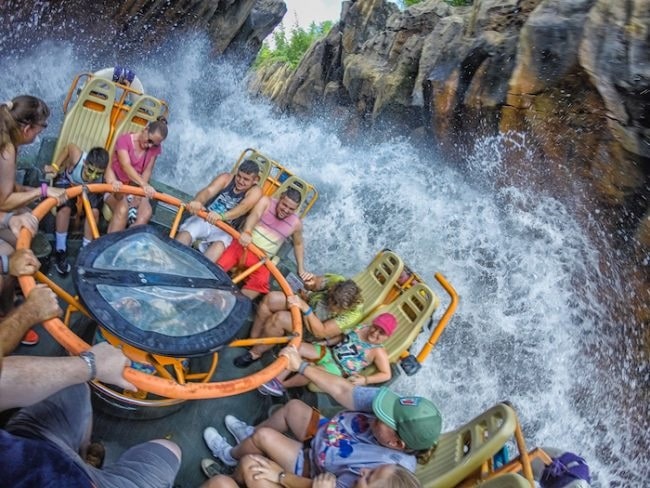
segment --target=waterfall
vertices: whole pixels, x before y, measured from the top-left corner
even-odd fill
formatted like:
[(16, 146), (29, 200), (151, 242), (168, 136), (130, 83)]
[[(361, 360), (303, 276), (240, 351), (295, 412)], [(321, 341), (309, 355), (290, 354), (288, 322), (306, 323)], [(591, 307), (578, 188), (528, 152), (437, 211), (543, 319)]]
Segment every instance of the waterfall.
[[(320, 118), (307, 121), (278, 114), (268, 102), (250, 97), (236, 67), (209, 60), (207, 42), (197, 39), (171, 44), (159, 58), (118, 60), (136, 71), (148, 92), (170, 102), (169, 135), (153, 177), (193, 194), (218, 172), (229, 170), (242, 150), (250, 146), (278, 161), (317, 186), (321, 197), (305, 222), (306, 266), (311, 272), (357, 273), (381, 248), (392, 248), (435, 289), (443, 301), (434, 318), (440, 317), (449, 300), (432, 276), (442, 272), (461, 295), (459, 308), (418, 376), (400, 378), (396, 389), (430, 397), (444, 413), (444, 431), (456, 427), (497, 402), (510, 399), (519, 414), (529, 446), (554, 446), (579, 453), (589, 460), (596, 486), (642, 486), (650, 474), (646, 454), (650, 439), (644, 393), (648, 384), (647, 372), (627, 352), (625, 336), (636, 324), (612, 312), (627, 298), (623, 279), (614, 266), (602, 268), (610, 252), (578, 223), (571, 208), (546, 193), (519, 186), (499, 187), (490, 183), (503, 171), (503, 137), (479, 141), (462, 171), (433, 156), (417, 152), (402, 135), (388, 134), (379, 142), (345, 144), (336, 136), (337, 121)], [(114, 65), (117, 59), (85, 59), (67, 44), (45, 44), (19, 58), (3, 52), (1, 82), (4, 100), (22, 92), (44, 97), (55, 114), (45, 135), (51, 136), (61, 119), (60, 107), (73, 75)], [(21, 149), (23, 156), (38, 149), (36, 144)]]

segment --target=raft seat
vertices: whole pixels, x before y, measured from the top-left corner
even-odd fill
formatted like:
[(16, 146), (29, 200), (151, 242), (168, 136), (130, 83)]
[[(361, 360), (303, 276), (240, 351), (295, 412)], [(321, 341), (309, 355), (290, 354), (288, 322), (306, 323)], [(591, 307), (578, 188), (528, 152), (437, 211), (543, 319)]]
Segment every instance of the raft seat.
[(94, 78), (87, 81), (80, 91), (74, 104), (65, 116), (53, 155), (52, 163), (56, 160), (59, 155), (68, 144), (73, 143), (79, 146), (81, 150), (86, 151), (94, 147), (106, 147), (110, 134), (110, 119), (116, 91), (114, 84), (100, 78)]
[(404, 268), (404, 263), (400, 257), (392, 251), (388, 250), (384, 250), (377, 255), (364, 271), (362, 271), (352, 278), (361, 290), (363, 300), (364, 312), (363, 314), (365, 318), (384, 302), (389, 293), (396, 283)]
[[(490, 464), (493, 457), (514, 436), (518, 423), (515, 411), (505, 403), (499, 403), (459, 428), (442, 435), (430, 461), (425, 465), (417, 465), (416, 475), (424, 488), (446, 488), (450, 486), (455, 486), (467, 478), (476, 477), (480, 479), (480, 470)], [(503, 486), (495, 482), (495, 486)]]

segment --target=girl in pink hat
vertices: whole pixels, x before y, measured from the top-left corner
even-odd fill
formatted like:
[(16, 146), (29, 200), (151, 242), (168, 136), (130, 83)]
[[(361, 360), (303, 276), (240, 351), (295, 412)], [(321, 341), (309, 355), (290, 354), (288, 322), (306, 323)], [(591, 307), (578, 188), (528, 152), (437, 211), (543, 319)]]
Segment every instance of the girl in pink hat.
[[(390, 380), (392, 375), (387, 352), (382, 344), (393, 334), (397, 327), (397, 321), (394, 315), (387, 313), (382, 313), (373, 319), (371, 325), (361, 325), (345, 334), (341, 334), (316, 343), (302, 343), (299, 349), (299, 353), (303, 358), (330, 373), (347, 378), (352, 383), (359, 386), (380, 383)], [(308, 384), (309, 380), (299, 373), (289, 378), (290, 372), (286, 371), (274, 379), (258, 388), (261, 394), (276, 396), (283, 396), (287, 388), (299, 387)], [(371, 365), (375, 365), (376, 371), (369, 375), (360, 375), (361, 371)]]

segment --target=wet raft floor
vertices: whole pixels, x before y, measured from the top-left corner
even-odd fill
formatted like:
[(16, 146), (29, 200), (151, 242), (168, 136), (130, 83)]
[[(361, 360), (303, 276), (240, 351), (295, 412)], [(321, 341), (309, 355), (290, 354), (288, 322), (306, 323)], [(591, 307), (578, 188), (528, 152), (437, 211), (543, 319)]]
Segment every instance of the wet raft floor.
[[(153, 419), (141, 419), (138, 413), (135, 418), (123, 418), (108, 414), (102, 400), (93, 395), (94, 424), (92, 440), (103, 442), (106, 449), (106, 463), (118, 458), (120, 454), (132, 446), (156, 438), (166, 438), (175, 442), (181, 447), (183, 456), (181, 467), (174, 486), (181, 488), (191, 488), (196, 487), (206, 480), (200, 468), (201, 458), (212, 457), (202, 438), (203, 429), (210, 425), (215, 427), (233, 443), (233, 438), (226, 430), (223, 422), (225, 415), (232, 414), (252, 424), (257, 423), (265, 418), (273, 401), (272, 397), (263, 396), (255, 390), (247, 393), (225, 398), (184, 402), (179, 410), (164, 417)], [(244, 350), (225, 348), (221, 351), (215, 378), (220, 381), (249, 374), (260, 369), (262, 365), (254, 364), (247, 370), (236, 369), (231, 361)], [(57, 356), (66, 354), (63, 348), (51, 338), (41, 325), (34, 328), (42, 338), (36, 347), (19, 346), (15, 354), (47, 356)], [(95, 324), (82, 317), (73, 322), (72, 329), (89, 343)], [(243, 328), (238, 337), (245, 337), (251, 323)], [(1, 419), (6, 421), (8, 413)]]

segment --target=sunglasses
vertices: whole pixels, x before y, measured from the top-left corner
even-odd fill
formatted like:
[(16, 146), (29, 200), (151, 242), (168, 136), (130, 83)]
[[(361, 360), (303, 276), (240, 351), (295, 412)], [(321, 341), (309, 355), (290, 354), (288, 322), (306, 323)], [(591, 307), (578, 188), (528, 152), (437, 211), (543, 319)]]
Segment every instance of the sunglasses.
[(146, 142), (149, 146), (154, 147), (158, 147), (162, 144), (158, 143), (157, 143), (150, 138), (148, 138)]
[(84, 168), (89, 178), (93, 180), (96, 179), (101, 176), (105, 173), (105, 169), (100, 169), (90, 165), (85, 165)]

